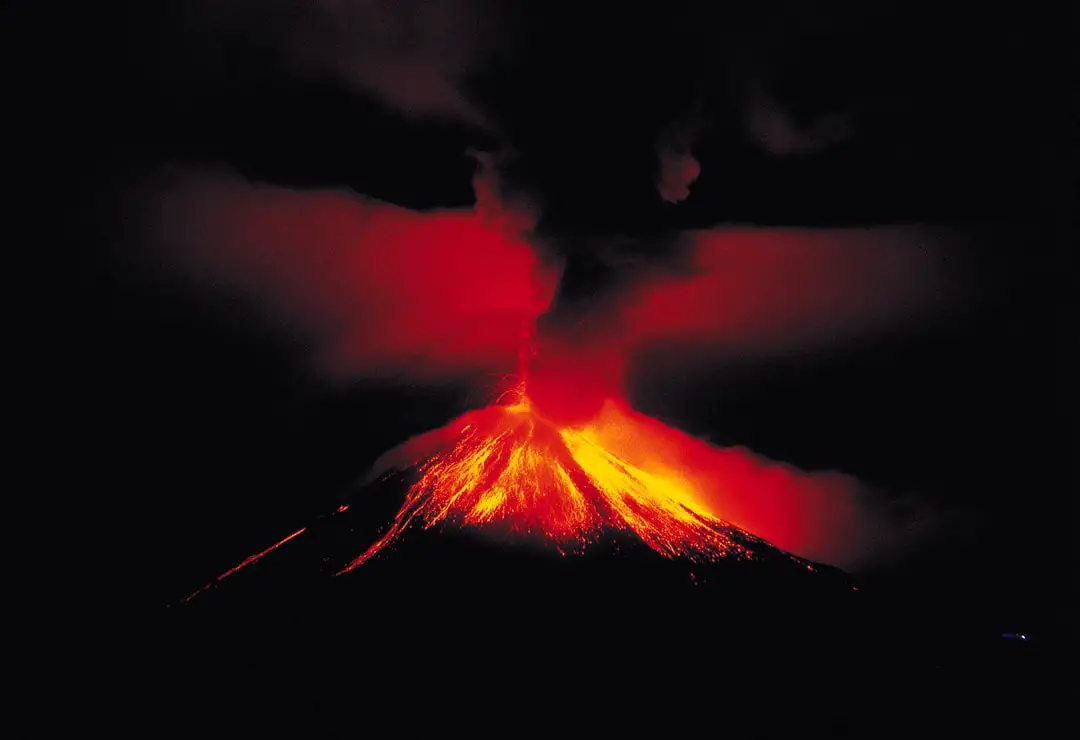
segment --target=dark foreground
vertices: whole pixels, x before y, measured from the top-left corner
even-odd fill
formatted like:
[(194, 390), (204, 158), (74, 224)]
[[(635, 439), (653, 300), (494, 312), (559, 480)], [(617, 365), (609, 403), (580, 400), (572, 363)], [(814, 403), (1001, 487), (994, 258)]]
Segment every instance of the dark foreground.
[(557, 737), (618, 735), (784, 737), (805, 731), (808, 721), (837, 721), (858, 737), (954, 735), (958, 725), (1048, 737), (1066, 736), (1065, 711), (1072, 691), (1056, 668), (1064, 647), (1033, 636), (1025, 642), (990, 633), (966, 612), (905, 603), (829, 569), (791, 568), (781, 559), (697, 569), (695, 582), (683, 567), (630, 545), (604, 547), (578, 558), (487, 544), (455, 535), (422, 535), (343, 578), (311, 574), (311, 557), (325, 549), (317, 539), (244, 571), (190, 603), (73, 626), (71, 632), (24, 646), (8, 736), (196, 737), (509, 736)]

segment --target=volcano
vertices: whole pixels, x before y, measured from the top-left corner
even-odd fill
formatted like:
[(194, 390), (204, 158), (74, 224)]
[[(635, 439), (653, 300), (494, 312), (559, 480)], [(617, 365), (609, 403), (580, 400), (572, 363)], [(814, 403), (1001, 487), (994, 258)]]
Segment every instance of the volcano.
[[(588, 424), (565, 426), (549, 420), (518, 388), (493, 405), (466, 413), (445, 426), (409, 440), (380, 458), (363, 485), (338, 507), (226, 571), (171, 612), (178, 622), (164, 626), (166, 653), (149, 659), (158, 665), (175, 665), (197, 683), (213, 679), (225, 695), (264, 676), (287, 681), (292, 692), (351, 688), (357, 697), (401, 690), (410, 705), (462, 701), (558, 701), (589, 695), (598, 702), (699, 697), (722, 686), (733, 695), (777, 680), (760, 655), (815, 655), (793, 661), (809, 668), (861, 644), (851, 636), (860, 625), (860, 594), (844, 572), (788, 553), (706, 509), (699, 498), (701, 482), (678, 456), (680, 433), (610, 398)], [(201, 671), (204, 665), (217, 665), (213, 677)]]
[[(586, 424), (570, 426), (555, 424), (533, 405), (522, 387), (503, 395), (508, 401), (464, 414), (446, 426), (410, 440), (379, 459), (368, 483), (394, 481), (407, 485), (404, 501), (390, 522), (367, 548), (336, 570), (336, 575), (348, 574), (419, 531), (458, 529), (509, 546), (530, 546), (578, 556), (607, 542), (646, 547), (658, 556), (694, 567), (728, 561), (770, 561), (801, 572), (816, 573), (822, 566), (778, 550), (764, 540), (716, 516), (703, 505), (700, 485), (676, 464), (657, 455), (671, 433), (663, 424), (637, 415), (613, 398), (606, 401), (600, 413)], [(190, 600), (303, 535), (319, 537), (304, 526), (219, 575), (213, 582), (189, 596)], [(354, 503), (343, 503), (330, 517), (339, 517), (354, 509)], [(323, 555), (323, 563), (341, 559)]]

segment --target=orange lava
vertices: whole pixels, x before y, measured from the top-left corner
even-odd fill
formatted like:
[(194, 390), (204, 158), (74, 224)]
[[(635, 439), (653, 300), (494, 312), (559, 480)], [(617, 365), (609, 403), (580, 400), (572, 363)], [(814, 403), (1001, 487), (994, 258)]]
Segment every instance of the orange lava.
[(248, 557), (241, 562), (218, 576), (212, 581), (185, 598), (184, 603), (192, 599), (243, 568), (258, 561), (266, 555), (302, 534), (307, 530), (307, 527), (302, 527), (273, 545), (260, 552)]
[(464, 527), (498, 531), (511, 535), (537, 536), (578, 552), (606, 530), (633, 533), (661, 555), (699, 561), (716, 560), (727, 555), (750, 556), (743, 543), (756, 541), (743, 531), (737, 540), (730, 537), (735, 527), (714, 516), (699, 504), (700, 492), (676, 471), (651, 463), (639, 452), (649, 447), (648, 427), (633, 423), (633, 444), (638, 453), (618, 454), (611, 447), (624, 447), (632, 419), (615, 401), (607, 401), (598, 416), (581, 426), (557, 426), (539, 415), (523, 393), (515, 403), (470, 412), (449, 425), (400, 448), (405, 457), (387, 467), (405, 469), (415, 465), (420, 474), (390, 528), (361, 555), (339, 572), (348, 572), (367, 561), (413, 526), (428, 528), (445, 523)]
[[(773, 547), (813, 570), (801, 557), (812, 557), (835, 540), (857, 540), (862, 521), (832, 500), (844, 495), (849, 479), (837, 474), (809, 474), (759, 458), (740, 448), (721, 449), (637, 412), (616, 396), (605, 399), (591, 419), (574, 423), (556, 421), (521, 388), (506, 392), (496, 404), (466, 413), (445, 426), (406, 441), (377, 460), (369, 479), (398, 474), (416, 475), (395, 518), (375, 542), (336, 572), (343, 575), (368, 561), (411, 530), (448, 526), (470, 529), (506, 540), (533, 539), (553, 545), (561, 553), (579, 553), (606, 534), (621, 533), (638, 539), (664, 557), (703, 563), (729, 558), (751, 559)], [(189, 600), (307, 531), (305, 527), (230, 569), (184, 600)], [(342, 504), (330, 516), (349, 511), (349, 505)]]

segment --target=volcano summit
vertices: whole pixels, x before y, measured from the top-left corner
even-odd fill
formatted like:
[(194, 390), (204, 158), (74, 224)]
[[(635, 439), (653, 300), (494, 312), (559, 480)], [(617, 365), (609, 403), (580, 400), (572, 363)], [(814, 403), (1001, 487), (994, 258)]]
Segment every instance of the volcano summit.
[[(813, 572), (820, 566), (780, 551), (762, 539), (718, 517), (702, 504), (701, 484), (674, 461), (664, 460), (661, 451), (672, 444), (673, 429), (636, 414), (616, 400), (608, 400), (594, 420), (578, 426), (558, 426), (538, 412), (521, 389), (511, 392), (509, 402), (466, 413), (444, 427), (414, 438), (381, 457), (370, 480), (411, 480), (402, 505), (388, 526), (368, 548), (336, 570), (338, 576), (356, 569), (417, 529), (453, 526), (510, 544), (537, 542), (562, 554), (582, 554), (608, 537), (639, 542), (662, 557), (698, 565), (724, 560), (751, 561), (763, 558), (788, 560), (793, 568)], [(309, 531), (306, 526), (225, 572), (189, 599)], [(342, 504), (332, 516), (343, 515), (354, 504)]]

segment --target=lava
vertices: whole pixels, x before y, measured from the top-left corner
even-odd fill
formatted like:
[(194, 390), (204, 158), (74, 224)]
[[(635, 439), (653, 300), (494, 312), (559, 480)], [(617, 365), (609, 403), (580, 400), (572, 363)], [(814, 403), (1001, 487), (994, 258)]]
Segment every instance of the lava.
[[(258, 553), (252, 555), (246, 558), (238, 564), (216, 577), (214, 580), (185, 598), (185, 602), (189, 601), (200, 594), (204, 592), (245, 567), (258, 561), (268, 554), (304, 533), (308, 527), (302, 527), (271, 546)], [(338, 512), (345, 510), (348, 507), (339, 507)]]
[[(502, 395), (503, 402), (466, 413), (444, 427), (411, 440), (391, 451), (376, 465), (383, 473), (413, 471), (418, 475), (390, 527), (360, 555), (338, 571), (339, 576), (362, 565), (415, 526), (426, 528), (449, 525), (515, 537), (536, 538), (554, 545), (562, 553), (579, 553), (606, 533), (633, 534), (661, 556), (708, 563), (726, 557), (752, 558), (752, 546), (763, 541), (711, 513), (704, 503), (703, 493), (687, 475), (642, 450), (671, 448), (676, 431), (646, 417), (639, 418), (620, 401), (609, 398), (595, 417), (583, 425), (559, 426), (541, 414), (521, 388)], [(191, 595), (187, 601), (303, 533), (306, 527), (237, 565)], [(334, 514), (350, 508), (342, 504)]]
[(514, 404), (490, 407), (464, 415), (447, 427), (446, 444), (425, 459), (412, 460), (421, 477), (408, 490), (404, 504), (386, 533), (340, 572), (348, 572), (371, 558), (415, 524), (428, 528), (444, 523), (465, 527), (490, 529), (510, 535), (537, 536), (578, 552), (606, 531), (632, 532), (651, 548), (666, 557), (685, 557), (694, 561), (715, 560), (728, 555), (749, 556), (743, 544), (730, 536), (735, 527), (711, 515), (702, 505), (692, 483), (673, 471), (639, 466), (608, 448), (603, 439), (629, 419), (616, 401), (608, 400), (598, 418), (582, 426), (556, 426), (538, 413), (523, 392)]

